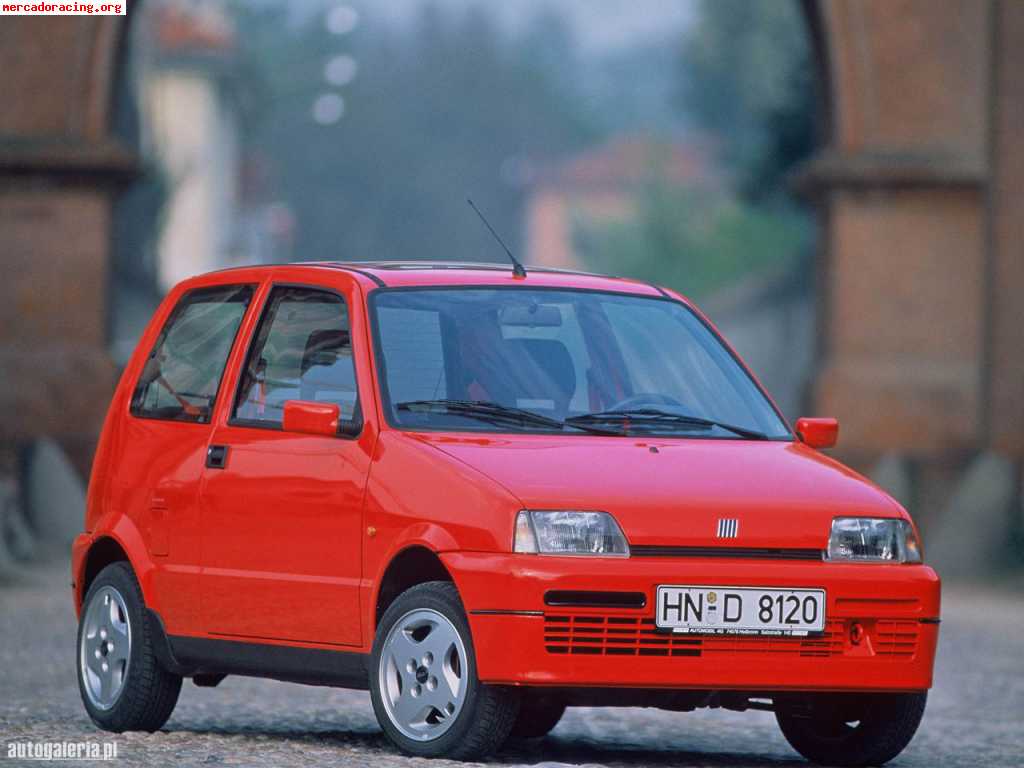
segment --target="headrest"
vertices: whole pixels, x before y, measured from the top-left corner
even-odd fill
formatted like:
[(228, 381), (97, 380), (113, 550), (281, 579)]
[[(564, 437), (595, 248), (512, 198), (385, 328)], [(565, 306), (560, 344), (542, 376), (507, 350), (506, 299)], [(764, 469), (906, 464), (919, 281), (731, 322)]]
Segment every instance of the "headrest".
[(350, 333), (346, 330), (319, 330), (311, 333), (306, 343), (302, 361), (301, 370), (303, 374), (313, 367), (318, 365), (329, 366), (333, 365), (341, 354), (350, 347)]
[[(512, 360), (531, 359), (536, 365), (538, 369), (558, 387), (562, 396), (568, 398), (574, 394), (576, 389), (576, 374), (571, 355), (565, 345), (561, 341), (548, 339), (520, 339), (507, 339), (505, 343), (514, 349)], [(545, 394), (542, 390), (530, 394), (539, 396)], [(532, 377), (524, 377), (529, 381)], [(544, 388), (542, 383), (540, 389)]]

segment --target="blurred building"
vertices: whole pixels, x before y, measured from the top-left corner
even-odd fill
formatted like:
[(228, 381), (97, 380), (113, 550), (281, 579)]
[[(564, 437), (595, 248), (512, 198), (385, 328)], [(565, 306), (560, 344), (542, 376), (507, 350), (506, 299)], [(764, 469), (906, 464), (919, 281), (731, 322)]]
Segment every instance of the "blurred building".
[(624, 136), (576, 155), (551, 168), (542, 170), (533, 180), (526, 204), (526, 263), (562, 268), (581, 268), (583, 263), (574, 241), (574, 231), (580, 226), (633, 219), (638, 215), (641, 196), (651, 185), (657, 184), (716, 195), (721, 193), (723, 186), (720, 172), (709, 162), (713, 154), (709, 140), (670, 141), (641, 136)]

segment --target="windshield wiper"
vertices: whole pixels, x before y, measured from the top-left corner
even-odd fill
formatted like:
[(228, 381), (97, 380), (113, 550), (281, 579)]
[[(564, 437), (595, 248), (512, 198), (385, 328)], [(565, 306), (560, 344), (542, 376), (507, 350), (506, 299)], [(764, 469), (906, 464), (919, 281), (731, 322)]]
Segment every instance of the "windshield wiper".
[(452, 399), (438, 399), (436, 400), (418, 400), (402, 402), (396, 405), (396, 410), (424, 413), (445, 413), (492, 422), (513, 423), (525, 426), (537, 426), (562, 431), (567, 427), (587, 432), (606, 435), (623, 435), (621, 428), (611, 428), (585, 424), (574, 424), (545, 416), (529, 410), (499, 404), (494, 402)]
[(566, 419), (566, 424), (574, 426), (610, 423), (622, 425), (625, 430), (632, 424), (647, 427), (678, 427), (694, 429), (709, 429), (717, 427), (749, 439), (767, 439), (767, 435), (761, 432), (719, 421), (696, 416), (674, 413), (653, 408), (641, 408), (639, 409), (604, 411), (580, 415)]
[(540, 426), (561, 431), (566, 426), (563, 422), (528, 410), (502, 405), (494, 402), (450, 399), (440, 399), (436, 400), (418, 400), (401, 402), (396, 405), (397, 410), (426, 413), (445, 413), (490, 421), (512, 422), (527, 425)]

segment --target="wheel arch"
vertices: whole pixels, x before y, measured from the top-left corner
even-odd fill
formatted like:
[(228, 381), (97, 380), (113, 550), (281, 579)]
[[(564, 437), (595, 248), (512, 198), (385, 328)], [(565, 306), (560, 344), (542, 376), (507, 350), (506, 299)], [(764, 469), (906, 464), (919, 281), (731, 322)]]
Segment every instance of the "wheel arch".
[(131, 566), (130, 558), (121, 543), (111, 536), (104, 535), (96, 539), (87, 550), (83, 563), (78, 596), (79, 607), (96, 577), (104, 568), (113, 563), (122, 561), (126, 562)]
[(454, 579), (436, 551), (422, 544), (412, 544), (397, 552), (391, 559), (382, 574), (375, 594), (372, 632), (374, 632), (384, 613), (394, 600), (404, 591), (418, 584), (433, 581), (446, 581), (455, 584)]
[(146, 557), (146, 551), (138, 532), (133, 526), (121, 524), (100, 534), (88, 545), (75, 579), (75, 591), (76, 609), (80, 611), (89, 588), (96, 577), (105, 567), (116, 562), (126, 562), (131, 569), (140, 586), (146, 606), (153, 608), (151, 579), (155, 565)]

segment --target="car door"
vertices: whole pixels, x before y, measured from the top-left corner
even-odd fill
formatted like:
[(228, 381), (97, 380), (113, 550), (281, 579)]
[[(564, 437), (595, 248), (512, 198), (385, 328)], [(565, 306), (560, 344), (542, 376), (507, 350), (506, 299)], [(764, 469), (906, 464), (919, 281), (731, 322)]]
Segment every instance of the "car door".
[(180, 295), (149, 348), (134, 385), (129, 410), (113, 440), (114, 457), (107, 463), (118, 468), (110, 478), (110, 509), (125, 511), (135, 522), (154, 565), (152, 576), (165, 629), (172, 634), (196, 633), (199, 619), (199, 494), (207, 446), (212, 432), (211, 418), (216, 400), (227, 398), (220, 383), (232, 348), (255, 291), (253, 285), (221, 285), (193, 289)]
[[(201, 495), (203, 529), (202, 610), (204, 625), (212, 635), (350, 645), (361, 644), (359, 593), (363, 493), (373, 445), (372, 423), (363, 425), (353, 345), (362, 341), (362, 314), (350, 312), (358, 303), (359, 287), (346, 276), (338, 276), (339, 289), (275, 284), (270, 290), (237, 381), (237, 393), (229, 411), (221, 416), (211, 439)], [(339, 406), (339, 434), (330, 436), (284, 431), (284, 404), (297, 399)]]

